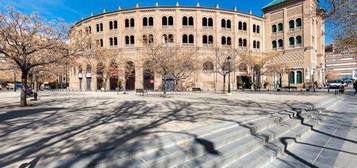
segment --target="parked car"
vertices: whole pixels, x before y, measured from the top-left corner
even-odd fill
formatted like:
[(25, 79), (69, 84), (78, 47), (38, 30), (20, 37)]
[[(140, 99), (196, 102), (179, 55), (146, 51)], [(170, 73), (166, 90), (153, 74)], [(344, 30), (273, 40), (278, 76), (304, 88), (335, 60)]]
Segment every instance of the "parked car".
[(342, 85), (342, 81), (340, 80), (332, 80), (334, 81), (329, 81), (328, 84), (328, 88), (331, 89), (337, 89)]

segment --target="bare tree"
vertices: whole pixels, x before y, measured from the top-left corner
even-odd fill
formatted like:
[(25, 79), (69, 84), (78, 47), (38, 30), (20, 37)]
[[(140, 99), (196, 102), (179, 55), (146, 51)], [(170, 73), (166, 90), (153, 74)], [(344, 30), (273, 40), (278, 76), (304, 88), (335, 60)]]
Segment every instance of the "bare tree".
[[(77, 55), (78, 54), (83, 54), (72, 45), (68, 45), (67, 36), (65, 29), (65, 25), (55, 21), (49, 22), (35, 13), (29, 16), (24, 15), (16, 11), (12, 8), (8, 8), (7, 12), (0, 13), (0, 54), (4, 54), (5, 60), (17, 66), (21, 73), (22, 90), (21, 91), (20, 106), (27, 106), (26, 96), (25, 92), (28, 88), (28, 76), (31, 69), (40, 66), (56, 63), (64, 58)], [(74, 44), (83, 43), (83, 40), (77, 40)]]
[[(242, 51), (238, 53), (240, 60), (247, 65), (252, 70), (248, 71), (251, 72), (252, 78), (253, 76), (254, 89), (261, 88), (261, 77), (266, 74), (270, 74), (268, 73), (271, 72), (271, 68), (277, 69), (282, 68), (279, 63), (274, 63), (274, 60), (281, 56), (281, 53), (277, 52), (254, 52), (251, 50), (242, 50)], [(271, 66), (266, 66), (269, 65)]]
[(159, 45), (147, 44), (146, 47), (146, 56), (143, 60), (149, 64), (145, 66), (151, 67), (155, 72), (160, 74), (162, 78), (162, 89), (165, 95), (166, 93), (166, 79), (169, 77), (173, 78), (178, 86), (179, 82), (190, 77), (195, 69), (196, 68), (197, 58), (196, 52), (177, 46), (173, 46)]
[[(214, 72), (220, 74), (223, 78), (223, 84), (222, 89), (224, 94), (225, 93), (226, 87), (226, 76), (231, 72), (235, 71), (238, 67), (239, 60), (238, 55), (238, 51), (233, 49), (222, 49), (216, 48), (215, 51), (216, 51), (215, 55), (214, 66)], [(228, 56), (231, 60), (231, 63), (227, 62), (227, 60)]]
[(106, 92), (107, 89), (106, 85), (107, 86), (109, 81), (111, 77), (118, 77), (119, 79), (119, 75), (120, 73), (118, 67), (118, 61), (115, 61), (121, 59), (119, 50), (113, 49), (107, 49), (97, 48), (93, 50), (92, 49), (92, 54), (91, 54), (98, 63), (101, 64), (102, 67), (98, 67), (96, 68), (100, 68), (101, 73), (98, 77), (102, 79), (103, 81), (103, 87)]
[(351, 48), (355, 48), (357, 45), (357, 5), (356, 1), (352, 0), (326, 0), (326, 2), (331, 5), (329, 5), (326, 10), (318, 9), (317, 13), (323, 14), (325, 18), (326, 17), (328, 23), (334, 25), (330, 27), (333, 29), (330, 33), (330, 35), (334, 38), (341, 49)]

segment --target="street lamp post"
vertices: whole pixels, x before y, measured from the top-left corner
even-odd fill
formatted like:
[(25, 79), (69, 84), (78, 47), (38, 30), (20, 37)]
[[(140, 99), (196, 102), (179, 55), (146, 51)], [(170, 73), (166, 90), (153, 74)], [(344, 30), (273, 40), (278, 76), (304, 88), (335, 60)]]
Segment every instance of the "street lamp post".
[(228, 93), (231, 93), (230, 79), (231, 65), (232, 58), (229, 56), (227, 57), (228, 69)]

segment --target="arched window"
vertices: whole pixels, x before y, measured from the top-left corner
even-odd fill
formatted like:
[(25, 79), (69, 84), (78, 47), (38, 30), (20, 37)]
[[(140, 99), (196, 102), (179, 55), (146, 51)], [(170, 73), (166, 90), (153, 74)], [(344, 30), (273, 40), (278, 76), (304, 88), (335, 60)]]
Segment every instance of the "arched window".
[(149, 38), (149, 43), (153, 43), (154, 41), (153, 35), (151, 33), (148, 38)]
[(260, 41), (257, 41), (257, 48), (260, 49)]
[(256, 32), (259, 33), (260, 33), (260, 27), (261, 26), (257, 25)]
[(231, 37), (227, 37), (227, 45), (231, 45), (232, 44), (231, 41)]
[(245, 38), (243, 41), (243, 46), (246, 47), (247, 47), (247, 40)]
[(283, 48), (283, 40), (281, 38), (279, 41), (278, 39), (278, 44), (279, 48)]
[(111, 20), (109, 23), (109, 28), (110, 30), (113, 29), (113, 22)]
[(165, 34), (163, 34), (163, 43), (168, 43), (168, 36)]
[(194, 25), (194, 21), (193, 17), (189, 17), (189, 21), (188, 25), (193, 26)]
[[(87, 64), (86, 69), (86, 73), (91, 73), (92, 72), (92, 68), (90, 64)], [(82, 69), (80, 66), (80, 71), (82, 74)]]
[(164, 26), (168, 25), (168, 22), (166, 21), (168, 21), (166, 16), (163, 16), (162, 19), (162, 25), (166, 25)]
[(188, 37), (185, 33), (182, 37), (182, 43), (186, 43), (184, 44), (188, 43)]
[(213, 27), (213, 20), (214, 19), (210, 18), (208, 20), (208, 26)]
[(247, 31), (247, 23), (245, 21), (243, 24), (243, 30), (246, 31)]
[(114, 37), (114, 45), (117, 46), (118, 44), (118, 42), (117, 37)]
[(214, 68), (214, 66), (212, 62), (208, 61), (206, 61), (203, 65), (203, 70), (206, 71), (212, 71)]
[(295, 72), (293, 71), (292, 70), (289, 74), (289, 83), (295, 83)]
[(240, 72), (247, 72), (248, 70), (248, 68), (246, 64), (242, 63), (241, 63), (238, 68)]
[(174, 20), (172, 16), (169, 16), (168, 21), (168, 25), (172, 25), (170, 26), (174, 25)]
[(296, 19), (296, 26), (297, 28), (301, 28), (302, 24), (302, 20), (303, 19), (300, 18)]
[(203, 35), (202, 40), (204, 41), (201, 43), (206, 44), (208, 43), (208, 39), (207, 35)]
[(243, 46), (243, 42), (242, 38), (239, 38), (239, 46)]
[(147, 26), (148, 25), (148, 21), (147, 17), (144, 17), (143, 20), (143, 26)]
[(130, 20), (130, 27), (134, 27), (135, 25), (135, 21), (132, 17)]
[(188, 20), (186, 16), (184, 16), (182, 20), (182, 25), (187, 26)]
[(289, 23), (289, 29), (294, 29), (295, 24), (294, 26), (294, 20), (290, 20)]
[(125, 36), (125, 44), (128, 44), (126, 45), (130, 44), (130, 40), (129, 36)]
[(149, 26), (153, 26), (153, 21), (154, 23), (153, 17), (149, 17)]
[(104, 46), (103, 39), (100, 39), (100, 46), (103, 47)]
[(226, 45), (226, 37), (224, 36), (222, 36), (221, 40), (221, 44), (224, 45)]
[(280, 23), (278, 25), (278, 30), (279, 32), (283, 31), (283, 25), (284, 24)]
[(191, 33), (191, 35), (189, 35), (189, 43), (193, 44), (194, 42), (194, 37)]
[(227, 28), (229, 28), (230, 30), (231, 26), (231, 21), (229, 20), (227, 20), (226, 25), (227, 23)]
[(203, 18), (202, 19), (202, 26), (208, 26), (207, 18), (205, 17)]
[(110, 38), (109, 40), (110, 46), (113, 46), (113, 38)]
[(118, 24), (116, 20), (112, 23), (114, 23), (114, 29), (117, 29), (118, 28)]
[(143, 39), (144, 43), (148, 43), (148, 37), (145, 35), (143, 35)]
[(257, 25), (253, 24), (253, 32), (256, 32), (256, 26)]
[(130, 42), (131, 44), (135, 44), (135, 40), (134, 36), (130, 36)]
[(277, 26), (276, 25), (272, 25), (272, 31), (273, 33), (277, 32)]
[(302, 37), (301, 36), (297, 36), (296, 38), (296, 42), (298, 46), (302, 46)]
[(99, 24), (96, 24), (96, 31), (99, 32), (100, 31)]
[(253, 44), (253, 48), (256, 48), (256, 41), (254, 39)]
[(213, 41), (213, 37), (214, 36), (210, 35), (208, 41), (209, 44), (213, 44), (214, 40)]
[(294, 47), (295, 43), (295, 38), (294, 37), (290, 37), (289, 39), (289, 43), (290, 47)]
[(129, 19), (125, 19), (125, 27), (128, 28), (130, 26)]
[(242, 22), (240, 20), (238, 24), (238, 29), (241, 30), (242, 30)]
[(91, 34), (91, 26), (89, 26), (89, 34)]
[(275, 49), (277, 48), (277, 43), (274, 39), (274, 41), (272, 41), (272, 48)]
[[(83, 71), (82, 67), (80, 65), (78, 68), (78, 73), (82, 73)], [(75, 67), (74, 69), (74, 74), (75, 72)]]
[(302, 72), (301, 71), (297, 71), (297, 75), (295, 76), (297, 76), (296, 83), (301, 84), (302, 82)]
[(104, 24), (100, 23), (100, 31), (103, 31), (103, 25)]
[(169, 34), (168, 37), (168, 42), (173, 43), (174, 42), (174, 38), (172, 34)]
[(224, 28), (226, 27), (226, 20), (222, 19), (221, 22), (221, 27)]

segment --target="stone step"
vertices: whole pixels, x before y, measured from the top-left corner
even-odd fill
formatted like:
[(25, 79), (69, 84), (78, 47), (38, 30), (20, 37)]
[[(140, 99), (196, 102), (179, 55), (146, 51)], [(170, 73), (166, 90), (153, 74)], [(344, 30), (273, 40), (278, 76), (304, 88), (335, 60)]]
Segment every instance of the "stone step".
[[(136, 160), (144, 161), (144, 163), (137, 166), (142, 167), (152, 167), (155, 165), (161, 165), (157, 163), (165, 163), (169, 162), (174, 165), (182, 162), (183, 161), (189, 160), (207, 153), (207, 147), (211, 149), (214, 148), (219, 148), (225, 145), (229, 144), (242, 138), (250, 134), (252, 128), (247, 128), (243, 122), (244, 127), (238, 125), (234, 127), (200, 138), (194, 139), (193, 141), (184, 143), (178, 144), (169, 148), (163, 149), (155, 153), (155, 152), (136, 159)], [(277, 123), (279, 121), (284, 120), (289, 117), (278, 118), (280, 117), (267, 117), (248, 122), (248, 125), (254, 125), (256, 130), (259, 130)], [(139, 161), (135, 163), (140, 163)]]
[(286, 121), (285, 121), (270, 128), (269, 128), (257, 133), (256, 136), (260, 137), (267, 143), (272, 141), (278, 137), (285, 134), (293, 129), (298, 126), (301, 122), (300, 120), (294, 119), (290, 119)]
[[(287, 147), (295, 143), (294, 139), (299, 140), (310, 130), (310, 128), (306, 126), (302, 125), (298, 125), (298, 126), (286, 133), (275, 139), (269, 143), (265, 145), (268, 148), (276, 153), (276, 156), (279, 156), (284, 150), (286, 145)], [(282, 143), (283, 140), (286, 144)]]
[(144, 156), (139, 159), (145, 162), (137, 167), (163, 167), (159, 165), (164, 165), (165, 168), (169, 165), (174, 165), (182, 163), (182, 162), (190, 160), (196, 157), (201, 156), (208, 153), (213, 153), (218, 152), (215, 150), (231, 143), (235, 141), (243, 138), (249, 135), (251, 130), (238, 126), (225, 130), (221, 131), (211, 135), (200, 138), (198, 138), (193, 141), (189, 143), (185, 143), (181, 144), (165, 149), (160, 150), (159, 152)]
[(256, 133), (268, 128), (272, 127), (273, 125), (278, 124), (289, 119), (289, 116), (287, 115), (275, 115), (275, 116), (267, 118), (262, 119), (257, 121), (247, 123), (241, 126), (246, 127), (250, 129), (252, 134), (256, 134)]
[(248, 168), (252, 167), (253, 168), (260, 167), (270, 163), (270, 162), (283, 152), (285, 145), (282, 143), (280, 138), (287, 137), (285, 141), (287, 146), (289, 146), (294, 143), (294, 140), (289, 138), (295, 138), (299, 140), (309, 129), (309, 127), (303, 126), (298, 124), (294, 127), (295, 124), (290, 125), (295, 128), (288, 129), (288, 131), (282, 131), (285, 133), (280, 133), (282, 134), (276, 136), (272, 141), (258, 148), (258, 150), (252, 152), (248, 155), (235, 161), (227, 166), (227, 167), (232, 168), (241, 167)]
[[(120, 154), (117, 150), (109, 152), (109, 155), (116, 156), (114, 165), (123, 165), (123, 163), (129, 163), (135, 167), (134, 165), (140, 167), (149, 166), (154, 164), (166, 162), (170, 160), (179, 160), (175, 158), (184, 158), (190, 153), (194, 153), (188, 151), (194, 151), (196, 157), (197, 156), (204, 154), (205, 147), (199, 143), (206, 143), (206, 145), (213, 144), (216, 148), (224, 145), (234, 140), (244, 137), (250, 133), (249, 129), (244, 128), (239, 126), (238, 123), (242, 124), (263, 120), (267, 118), (267, 116), (259, 115), (249, 115), (251, 116), (242, 117), (235, 119), (230, 120), (230, 122), (221, 122), (202, 127), (187, 131), (187, 133), (178, 135), (175, 133), (165, 136), (161, 138), (159, 143), (153, 143), (158, 140), (151, 141), (149, 140), (141, 143), (142, 149), (134, 154), (130, 156), (124, 154)], [(97, 165), (104, 165), (107, 163), (100, 163)], [(125, 145), (120, 148), (125, 150)]]
[(224, 166), (227, 162), (232, 162), (236, 159), (244, 156), (249, 154), (250, 152), (255, 150), (263, 145), (263, 142), (259, 139), (253, 136), (248, 136), (244, 138), (227, 145), (221, 148), (217, 149), (217, 154), (207, 154), (191, 160), (180, 165), (172, 166), (173, 167), (186, 168), (199, 167), (203, 168), (207, 167), (220, 167)]
[(223, 166), (226, 168), (255, 168), (263, 166), (272, 161), (275, 157), (275, 156), (274, 152), (266, 148), (262, 147), (258, 148), (260, 149), (254, 151), (250, 153), (244, 157), (231, 164), (228, 166)]

